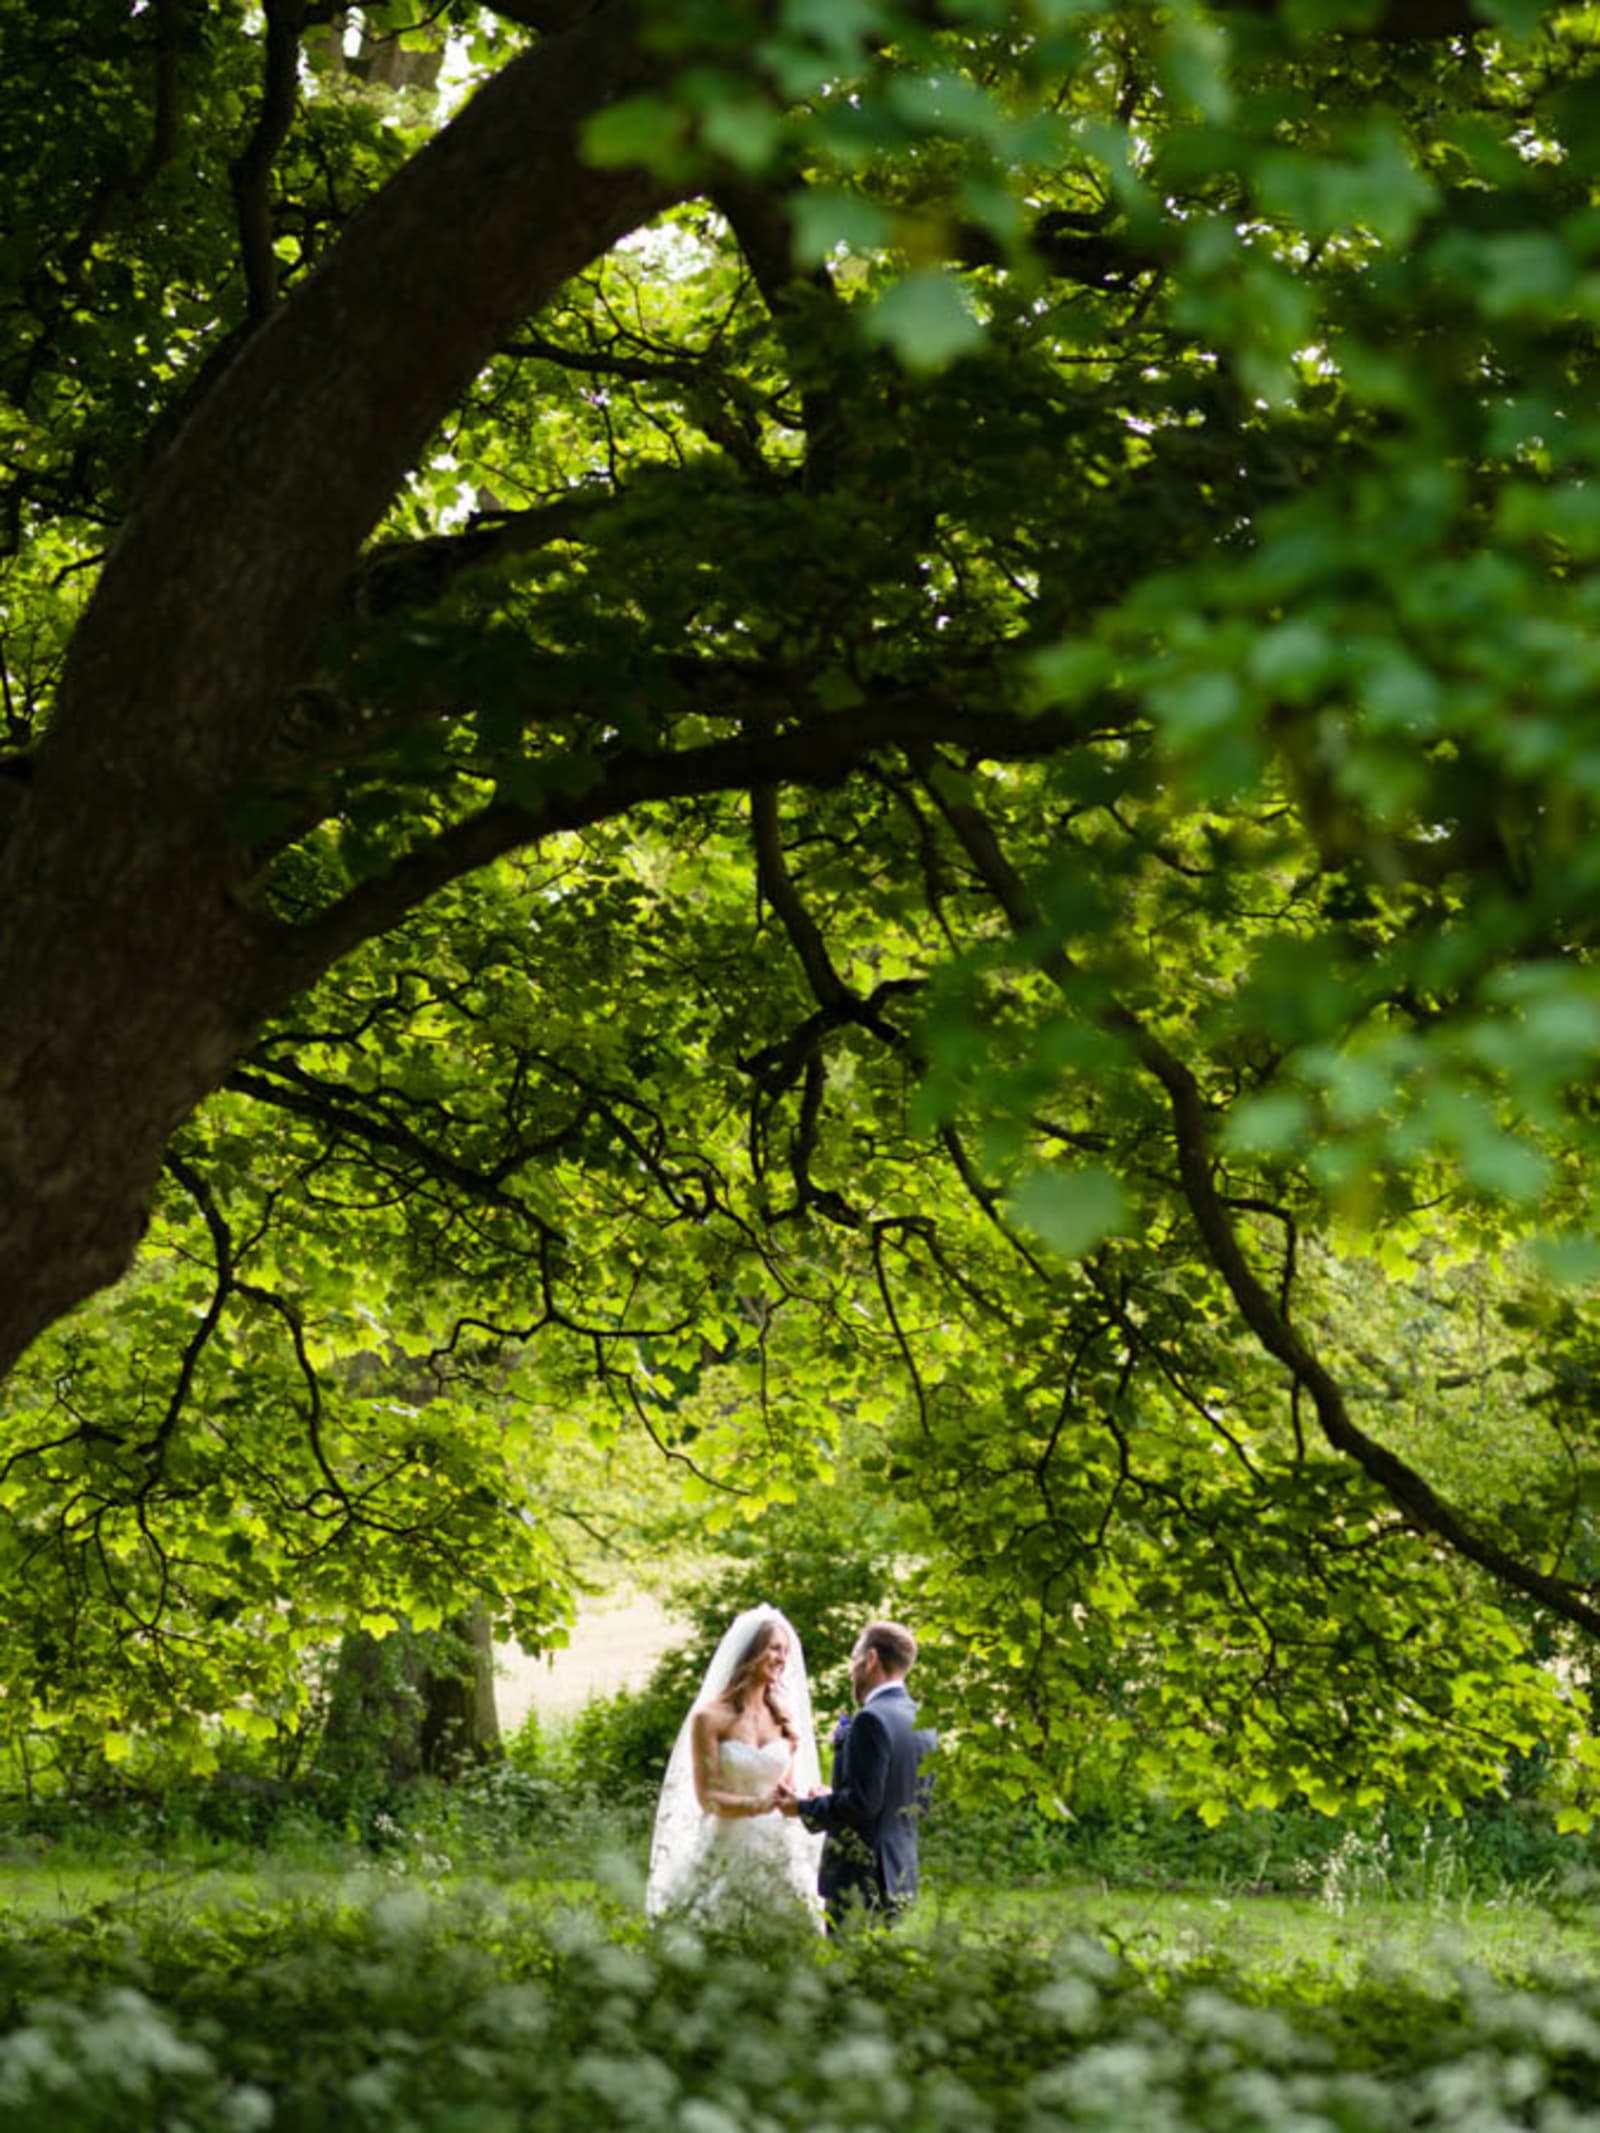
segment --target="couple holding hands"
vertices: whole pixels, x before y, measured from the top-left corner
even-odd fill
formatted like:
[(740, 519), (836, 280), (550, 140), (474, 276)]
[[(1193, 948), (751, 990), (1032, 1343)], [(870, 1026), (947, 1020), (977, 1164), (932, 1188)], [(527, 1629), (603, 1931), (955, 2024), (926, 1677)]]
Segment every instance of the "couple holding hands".
[(925, 1793), (918, 1767), (937, 1738), (915, 1728), (916, 1709), (903, 1684), (916, 1655), (915, 1638), (900, 1625), (879, 1620), (865, 1626), (848, 1661), (856, 1710), (835, 1732), (831, 1787), (822, 1788), (804, 1660), (798, 1635), (777, 1608), (762, 1606), (742, 1613), (724, 1636), (675, 1744), (658, 1804), (646, 1902), (651, 1917), (677, 1911), (702, 1922), (748, 1926), (797, 1909), (835, 1926), (852, 1910), (890, 1919), (917, 1893), (917, 1821)]

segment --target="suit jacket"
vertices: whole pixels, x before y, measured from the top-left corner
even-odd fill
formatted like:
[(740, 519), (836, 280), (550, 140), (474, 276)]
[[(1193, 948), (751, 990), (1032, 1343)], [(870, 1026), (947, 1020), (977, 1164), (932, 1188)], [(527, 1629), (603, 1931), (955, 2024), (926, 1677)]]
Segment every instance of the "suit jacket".
[(805, 1826), (826, 1836), (819, 1872), (819, 1892), (834, 1924), (852, 1904), (890, 1915), (910, 1902), (918, 1888), (918, 1819), (924, 1798), (918, 1782), (918, 1763), (933, 1744), (933, 1736), (915, 1729), (916, 1707), (903, 1687), (893, 1683), (857, 1711), (834, 1753), (831, 1790), (799, 1805)]

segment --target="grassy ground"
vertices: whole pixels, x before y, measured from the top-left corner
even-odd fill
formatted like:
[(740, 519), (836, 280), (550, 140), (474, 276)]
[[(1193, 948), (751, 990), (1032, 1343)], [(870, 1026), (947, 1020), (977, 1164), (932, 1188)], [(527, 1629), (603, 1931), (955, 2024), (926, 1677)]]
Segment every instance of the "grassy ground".
[(1553, 1911), (1547, 1904), (1506, 1899), (1438, 1904), (1368, 1896), (1338, 1913), (1310, 1897), (1112, 1889), (1081, 1884), (1043, 1890), (993, 1892), (968, 1890), (934, 1893), (922, 1910), (924, 1931), (943, 1918), (980, 1931), (986, 1920), (1009, 1924), (1032, 1919), (1043, 1936), (1079, 1931), (1104, 1942), (1140, 1968), (1203, 1965), (1217, 1959), (1249, 1975), (1320, 1972), (1331, 1980), (1348, 1981), (1376, 1963), (1427, 1973), (1473, 1963), (1505, 1976), (1524, 1976), (1558, 1966), (1600, 1975), (1600, 1921)]
[[(972, 1933), (1034, 1925), (1044, 1940), (1077, 1931), (1104, 1942), (1142, 1970), (1221, 1964), (1261, 1977), (1313, 1972), (1329, 1982), (1349, 1981), (1377, 1963), (1425, 1974), (1471, 1963), (1512, 1978), (1559, 1967), (1600, 1976), (1600, 1922), (1578, 1910), (1512, 1898), (1418, 1902), (1369, 1895), (1338, 1911), (1310, 1896), (1109, 1888), (1099, 1884), (1073, 1883), (1034, 1889), (934, 1888), (920, 1906), (908, 1931), (916, 1938), (931, 1937), (950, 1924)], [(0, 1924), (25, 1930), (27, 1922), (116, 1917), (134, 1923), (155, 1913), (187, 1914), (266, 1901), (364, 1901), (384, 1887), (491, 1885), (515, 1903), (542, 1909), (554, 1903), (595, 1900), (622, 1915), (638, 1906), (626, 1859), (583, 1873), (569, 1860), (507, 1859), (502, 1871), (429, 1872), (441, 1862), (404, 1856), (382, 1860), (328, 1843), (319, 1856), (218, 1850), (208, 1856), (0, 1861)]]

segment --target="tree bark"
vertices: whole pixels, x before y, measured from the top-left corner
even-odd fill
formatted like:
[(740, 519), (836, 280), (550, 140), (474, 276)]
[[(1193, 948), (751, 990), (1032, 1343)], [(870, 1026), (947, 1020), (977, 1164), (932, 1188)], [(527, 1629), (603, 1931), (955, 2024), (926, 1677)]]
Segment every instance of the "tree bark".
[(424, 1775), (449, 1779), (502, 1753), (495, 1697), (491, 1626), (482, 1608), (450, 1619), (443, 1631), (423, 1634), (404, 1627), (380, 1638), (367, 1631), (352, 1631), (341, 1642), (316, 1761), (325, 1775), (365, 1777), (400, 1786)]
[(0, 1374), (49, 1323), (127, 1267), (172, 1130), (235, 1063), (283, 990), (270, 927), (254, 909), (242, 803), (292, 772), (283, 714), (368, 535), (441, 419), (509, 331), (584, 266), (668, 202), (668, 189), (641, 171), (594, 171), (578, 155), (578, 131), (588, 114), (644, 87), (664, 63), (639, 53), (629, 9), (613, 5), (514, 61), (366, 207), (321, 267), (244, 346), (146, 477), (73, 643), (54, 719), (29, 782), (8, 812), (0, 866)]
[(451, 1619), (446, 1628), (459, 1645), (464, 1663), (456, 1668), (430, 1667), (424, 1677), (420, 1749), (423, 1772), (448, 1779), (501, 1755), (502, 1748), (494, 1686), (494, 1666), (491, 1625), (487, 1612), (481, 1608)]

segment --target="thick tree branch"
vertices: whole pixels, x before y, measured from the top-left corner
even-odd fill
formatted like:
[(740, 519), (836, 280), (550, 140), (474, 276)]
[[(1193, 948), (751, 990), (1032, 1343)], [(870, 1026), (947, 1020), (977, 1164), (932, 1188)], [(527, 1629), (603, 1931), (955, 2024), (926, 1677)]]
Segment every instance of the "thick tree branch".
[(239, 796), (265, 785), (279, 720), (347, 586), (359, 550), (441, 419), (519, 322), (673, 194), (646, 172), (589, 168), (578, 145), (588, 115), (667, 77), (671, 63), (638, 47), (631, 8), (617, 3), (514, 60), (356, 215), (324, 260), (249, 338), (148, 473), (75, 637), (52, 722), (0, 858), (0, 1370), (50, 1321), (127, 1264), (172, 1130), (247, 1048), (262, 1014), (282, 1001), (246, 893), (251, 851), (234, 813)]
[[(581, 161), (577, 138), (588, 113), (649, 80), (660, 65), (633, 49), (626, 10), (612, 7), (581, 34), (553, 40), (512, 63), (360, 212), (319, 268), (240, 353), (152, 473), (79, 630), (47, 752), (56, 779), (77, 770), (104, 730), (107, 696), (123, 698), (120, 738), (172, 797), (172, 765), (205, 736), (216, 736), (189, 774), (211, 782), (237, 772), (262, 746), (261, 712), (289, 692), (336, 601), (360, 542), (400, 486), (434, 426), (517, 320), (671, 195), (640, 171), (594, 172)], [(137, 639), (149, 681), (133, 689), (121, 675)]]
[(618, 351), (613, 340), (587, 349), (572, 349), (537, 335), (525, 335), (506, 345), (505, 355), (550, 363), (564, 370), (636, 383), (674, 387), (683, 393), (687, 417), (731, 458), (757, 488), (772, 489), (781, 485), (774, 469), (767, 463), (761, 450), (760, 398), (734, 378), (719, 360), (715, 349), (678, 355), (631, 356)]
[(397, 862), (388, 873), (362, 883), (316, 918), (298, 927), (281, 927), (261, 944), (259, 968), (264, 1002), (286, 1001), (362, 941), (387, 931), (444, 885), (514, 850), (561, 831), (583, 829), (645, 804), (786, 783), (822, 789), (843, 782), (878, 749), (950, 740), (980, 756), (1023, 760), (1048, 753), (1084, 733), (1082, 718), (1061, 711), (1030, 715), (977, 711), (918, 692), (892, 692), (849, 713), (821, 713), (796, 719), (782, 731), (741, 736), (668, 752), (618, 748), (602, 759), (583, 790), (564, 789), (552, 776), (550, 796), (538, 807), (495, 801)]
[[(1089, 288), (1122, 289), (1164, 265), (1166, 256), (1159, 244), (1136, 244), (1124, 235), (1095, 226), (1101, 218), (1068, 210), (1040, 213), (1019, 248), (1049, 276)], [(1012, 255), (983, 224), (959, 223), (947, 239), (953, 259), (965, 266), (1004, 266)]]
[(1349, 1413), (1339, 1384), (1284, 1315), (1249, 1263), (1215, 1182), (1205, 1104), (1194, 1073), (1129, 1016), (1126, 1022), (1142, 1061), (1163, 1086), (1172, 1109), (1182, 1182), (1196, 1225), (1243, 1318), (1263, 1348), (1283, 1364), (1309, 1395), (1326, 1439), (1338, 1450), (1353, 1458), (1421, 1530), (1430, 1531), (1499, 1580), (1543, 1604), (1592, 1635), (1600, 1634), (1600, 1613), (1570, 1581), (1544, 1573), (1514, 1557), (1472, 1527), (1417, 1471), (1361, 1429)]
[(182, 0), (155, 0), (156, 39), (155, 108), (151, 139), (145, 156), (129, 181), (125, 197), (136, 198), (146, 191), (177, 149), (180, 111), (179, 49), (182, 33)]
[(820, 931), (800, 897), (783, 855), (777, 789), (768, 783), (753, 789), (750, 798), (752, 837), (756, 856), (758, 885), (780, 919), (801, 962), (814, 995), (824, 1009), (843, 1007), (850, 992), (832, 963)]
[[(307, 1440), (328, 1496), (338, 1505), (347, 1525), (358, 1517), (355, 1500), (330, 1463), (323, 1440), (323, 1408), (321, 1383), (305, 1341), (303, 1316), (297, 1304), (278, 1293), (249, 1282), (239, 1282), (237, 1292), (276, 1315), (288, 1329), (306, 1394), (305, 1420)], [(316, 1494), (307, 1502), (307, 1510), (315, 1508)], [(385, 1525), (385, 1531), (405, 1530)]]
[(140, 1489), (141, 1498), (149, 1493), (159, 1477), (166, 1451), (181, 1419), (200, 1359), (219, 1323), (235, 1281), (235, 1256), (232, 1233), (206, 1179), (175, 1152), (167, 1158), (167, 1168), (200, 1210), (211, 1238), (215, 1262), (215, 1284), (204, 1311), (184, 1350), (172, 1395), (154, 1434), (141, 1448), (149, 1460), (149, 1472)]
[(794, 262), (792, 218), (785, 197), (772, 188), (729, 179), (717, 188), (715, 203), (728, 222), (785, 345), (790, 368), (799, 388), (806, 443), (804, 479), (807, 490), (821, 492), (837, 484), (846, 463), (846, 410), (824, 356), (825, 342), (843, 346), (853, 330), (848, 314), (825, 267), (799, 268)]
[[(835, 1193), (819, 1194), (810, 1179), (810, 1160), (816, 1144), (825, 1085), (820, 1047), (826, 1033), (848, 1022), (868, 1029), (894, 1050), (921, 1063), (915, 1044), (882, 1014), (889, 997), (920, 990), (920, 979), (885, 980), (865, 999), (846, 984), (835, 969), (818, 926), (801, 899), (787, 867), (780, 838), (776, 788), (762, 787), (752, 794), (752, 825), (758, 863), (758, 880), (789, 935), (820, 1007), (784, 1040), (739, 1063), (769, 1089), (786, 1090), (803, 1067), (805, 1075), (800, 1117), (791, 1158), (799, 1205), (822, 1204), (825, 1212), (856, 1227), (860, 1220)], [(999, 1193), (986, 1186), (956, 1128), (946, 1121), (938, 1131), (962, 1184), (985, 1219), (1040, 1280), (1045, 1270), (1023, 1240), (1002, 1218)], [(932, 1224), (923, 1240), (949, 1277), (966, 1287), (944, 1262)]]
[(470, 570), (492, 567), (560, 541), (581, 538), (585, 527), (616, 501), (610, 493), (599, 489), (578, 492), (522, 512), (476, 514), (459, 533), (435, 535), (412, 542), (388, 542), (365, 557), (353, 583), (352, 600), (358, 611), (375, 616), (431, 605), (443, 597), (457, 577)]
[(515, 359), (549, 363), (556, 368), (577, 374), (647, 384), (667, 384), (690, 388), (705, 382), (706, 362), (692, 353), (678, 356), (641, 356), (624, 354), (611, 343), (588, 348), (572, 348), (536, 333), (523, 333), (507, 343), (501, 353)]

